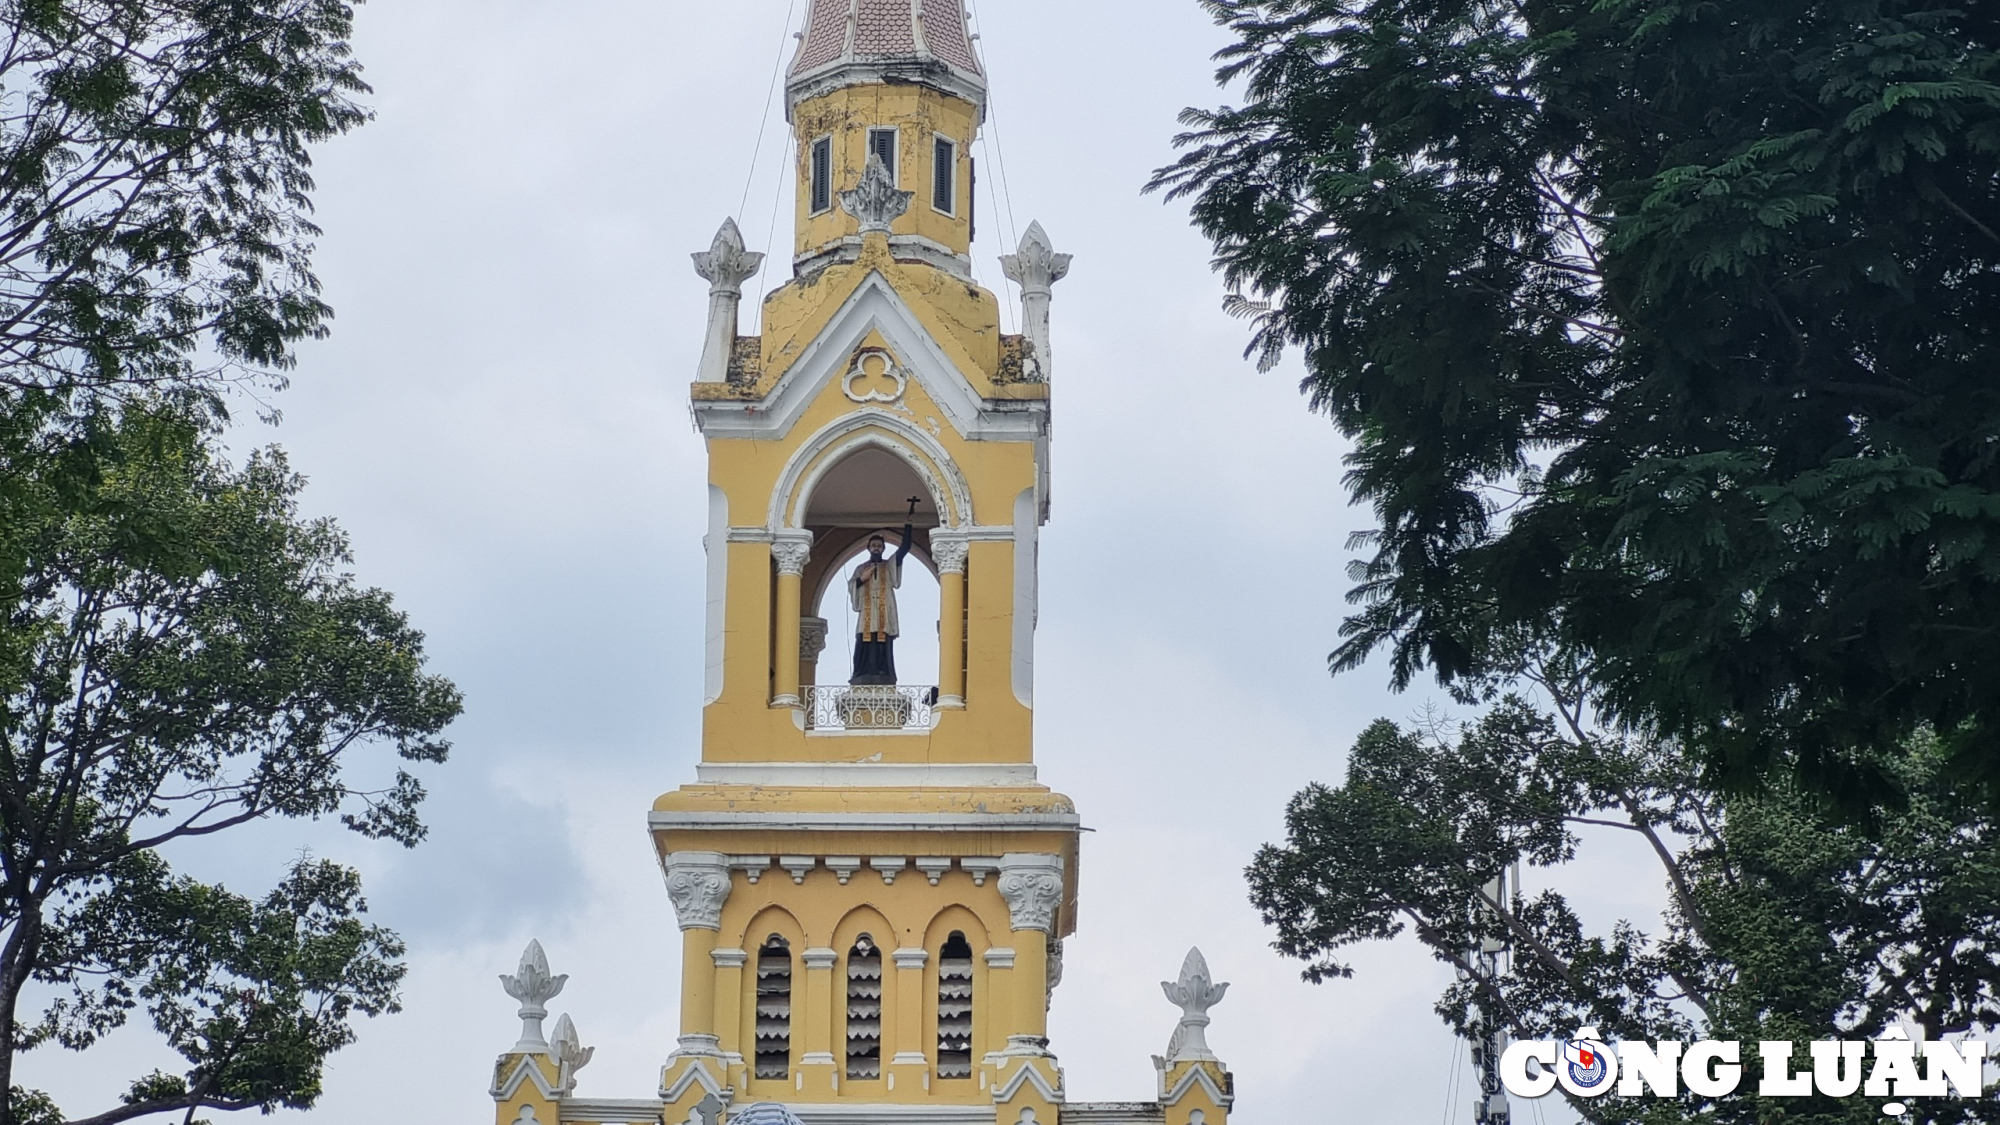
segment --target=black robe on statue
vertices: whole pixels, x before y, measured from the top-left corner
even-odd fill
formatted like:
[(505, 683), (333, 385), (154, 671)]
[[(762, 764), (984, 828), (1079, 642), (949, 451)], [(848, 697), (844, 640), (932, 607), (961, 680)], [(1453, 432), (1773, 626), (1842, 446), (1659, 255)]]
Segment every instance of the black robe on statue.
[[(854, 686), (894, 686), (898, 681), (894, 657), (895, 636), (887, 633), (857, 634), (854, 645), (852, 673), (849, 683)], [(910, 552), (913, 536), (913, 525), (907, 523), (903, 529), (902, 540), (893, 560), (899, 569)]]

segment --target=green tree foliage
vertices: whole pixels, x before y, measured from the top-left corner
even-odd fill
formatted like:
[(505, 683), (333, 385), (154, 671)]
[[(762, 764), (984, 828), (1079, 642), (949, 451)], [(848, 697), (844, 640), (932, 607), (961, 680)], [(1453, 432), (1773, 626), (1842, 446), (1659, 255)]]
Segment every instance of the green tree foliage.
[(347, 48), (353, 10), (342, 0), (0, 0), (0, 386), (16, 390), (214, 392), (225, 380), (253, 371), (269, 374), (291, 365), (294, 342), (322, 334), (328, 313), (310, 269), (309, 145), (353, 128), (367, 116), (352, 98), (366, 89)]
[[(51, 1042), (82, 1050), (141, 1006), (191, 1069), (138, 1081), (124, 1107), (85, 1119), (100, 1124), (172, 1109), (308, 1106), (316, 1099), (324, 1057), (350, 1040), (349, 1015), (390, 1011), (401, 970), (394, 935), (360, 924), (359, 885), (351, 871), (302, 861), (273, 895), (257, 903), (171, 874), (160, 848), (262, 819), (337, 817), (360, 834), (415, 844), (422, 787), (406, 769), (374, 771), (356, 755), (382, 743), (411, 763), (443, 762), (449, 746), (438, 735), (461, 709), (455, 688), (424, 670), (423, 639), (383, 592), (354, 584), (346, 539), (331, 522), (298, 517), (299, 479), (273, 451), (232, 467), (210, 449), (211, 425), (181, 410), (128, 407), (55, 428), (18, 409), (0, 421), (0, 914), (0, 1089), (10, 1088), (15, 1054)], [(59, 999), (38, 1017), (19, 1010), (32, 981), (54, 989)], [(20, 1091), (5, 1117), (33, 1121), (36, 1096)]]
[(1349, 483), (1379, 516), (1334, 664), (1347, 669), (1386, 645), (1399, 685), (1428, 669), (1469, 697), (1489, 694), (1521, 668), (1520, 652), (1551, 653), (1584, 672), (1603, 715), (1694, 747), (1739, 780), (1779, 767), (1859, 802), (1894, 801), (1894, 779), (1871, 751), (1935, 729), (1958, 761), (2000, 774), (2000, 136), (2000, 8), (1891, 0), (1202, 0), (1237, 39), (1220, 57), (1242, 105), (1189, 113), (1184, 156), (1153, 183), (1189, 200), (1268, 362), (1293, 345), (1304, 353), (1310, 399), (1356, 441)]
[[(1907, 809), (1872, 833), (1826, 815), (1821, 801), (1784, 782), (1752, 795), (1716, 796), (1682, 755), (1556, 721), (1510, 696), (1463, 730), (1409, 730), (1378, 721), (1354, 744), (1344, 784), (1308, 788), (1287, 809), (1287, 843), (1262, 849), (1249, 872), (1255, 902), (1277, 931), (1279, 951), (1307, 962), (1308, 980), (1350, 976), (1342, 949), (1410, 933), (1457, 973), (1437, 1012), (1462, 1035), (1496, 1025), (1521, 1038), (1561, 1038), (1590, 1025), (1617, 1039), (1790, 1040), (1800, 1061), (1814, 1039), (1873, 1037), (1905, 1018), (1934, 1038), (1991, 1027), (2000, 1016), (2000, 842), (1987, 803), (1948, 783), (1942, 746), (1927, 736), (1876, 763), (1910, 794)], [(1575, 856), (1587, 833), (1618, 833), (1641, 838), (1658, 861), (1670, 906), (1649, 927), (1627, 920), (1595, 932), (1580, 919), (1564, 889), (1576, 890)], [(1716, 1100), (1684, 1092), (1678, 1101), (1609, 1097), (1575, 1103), (1590, 1121), (1879, 1122), (1881, 1098), (1760, 1098), (1753, 1064), (1738, 1094)], [(2000, 1121), (2000, 1105), (1989, 1099), (1912, 1100), (1909, 1121), (1942, 1123)], [(1517, 864), (1544, 890), (1495, 898), (1488, 887)], [(1511, 962), (1494, 975), (1470, 952), (1491, 941), (1512, 948)]]

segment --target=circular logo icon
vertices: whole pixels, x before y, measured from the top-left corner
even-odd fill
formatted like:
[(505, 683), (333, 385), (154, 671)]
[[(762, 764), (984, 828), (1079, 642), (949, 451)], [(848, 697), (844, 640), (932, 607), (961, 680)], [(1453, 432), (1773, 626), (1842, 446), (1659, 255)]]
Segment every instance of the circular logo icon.
[(1562, 1042), (1556, 1076), (1566, 1090), (1577, 1096), (1592, 1097), (1608, 1092), (1616, 1078), (1616, 1062), (1609, 1046), (1598, 1039), (1596, 1029), (1587, 1028), (1579, 1030), (1578, 1037)]

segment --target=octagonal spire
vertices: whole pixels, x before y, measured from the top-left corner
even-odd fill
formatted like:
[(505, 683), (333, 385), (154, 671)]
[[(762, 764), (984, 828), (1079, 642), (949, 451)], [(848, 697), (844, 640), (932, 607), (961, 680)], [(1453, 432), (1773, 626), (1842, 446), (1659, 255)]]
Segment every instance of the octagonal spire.
[(923, 83), (984, 107), (985, 76), (970, 33), (963, 0), (813, 0), (788, 79), (789, 104), (848, 85), (887, 81)]

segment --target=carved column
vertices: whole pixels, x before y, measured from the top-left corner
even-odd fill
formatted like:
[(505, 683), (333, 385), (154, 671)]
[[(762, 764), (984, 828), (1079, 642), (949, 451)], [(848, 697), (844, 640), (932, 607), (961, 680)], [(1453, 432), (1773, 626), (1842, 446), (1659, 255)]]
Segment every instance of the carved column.
[(940, 573), (941, 590), (939, 652), (940, 659), (938, 707), (942, 709), (962, 709), (965, 705), (965, 636), (966, 576), (969, 547), (966, 538), (938, 531), (931, 535), (932, 552)]
[(927, 950), (920, 947), (895, 948), (892, 958), (897, 976), (895, 1017), (892, 1026), (885, 1020), (885, 1051), (894, 1050), (889, 1062), (889, 1071), (893, 1081), (910, 1084), (912, 1088), (923, 1089), (929, 1064), (923, 1016), (926, 987)]
[(825, 650), (828, 638), (828, 623), (825, 618), (802, 616), (800, 620), (800, 681), (802, 689), (817, 683), (817, 662)]
[(711, 284), (711, 303), (709, 320), (698, 378), (704, 382), (726, 382), (738, 332), (742, 284), (759, 271), (766, 255), (748, 251), (737, 226), (732, 219), (724, 222), (709, 251), (692, 255), (697, 273)]
[(665, 863), (666, 885), (683, 934), (683, 968), (680, 1055), (719, 1055), (715, 1000), (716, 966), (713, 955), (717, 947), (722, 909), (733, 888), (726, 855), (712, 852), (673, 852)]
[(1014, 1031), (1009, 1037), (1009, 1048), (1044, 1050), (1047, 1030), (1049, 951), (1064, 893), (1063, 861), (1059, 855), (1016, 853), (1001, 858), (998, 889), (1009, 908), (1016, 958), (1013, 976), (1016, 984), (1013, 1000)]
[(810, 556), (812, 537), (811, 532), (784, 532), (772, 544), (772, 556), (777, 569), (777, 592), (775, 614), (774, 690), (770, 706), (775, 708), (800, 706), (801, 600), (802, 575)]
[(834, 970), (839, 954), (832, 948), (816, 947), (804, 950), (801, 959), (806, 970), (802, 1050), (800, 1056), (800, 1070), (804, 1080), (802, 1094), (834, 1094), (838, 1090), (837, 1057), (834, 1052), (835, 1003), (844, 1003), (844, 990), (837, 995)]
[(1067, 276), (1073, 256), (1054, 252), (1051, 241), (1039, 222), (1034, 222), (1024, 235), (1016, 253), (1000, 258), (1005, 275), (1022, 287), (1022, 331), (1028, 339), (1033, 371), (1026, 374), (1029, 382), (1047, 382), (1052, 368), (1050, 309), (1053, 284)]

